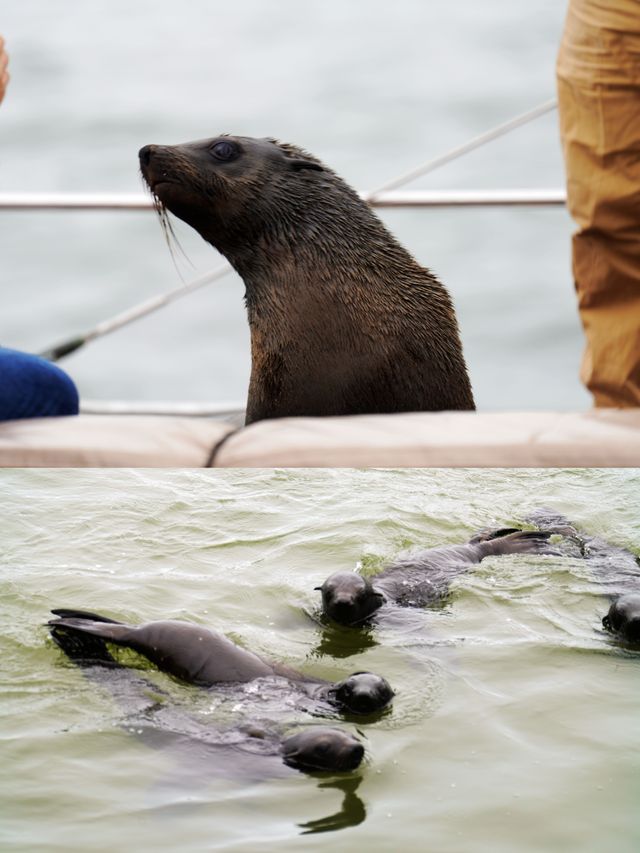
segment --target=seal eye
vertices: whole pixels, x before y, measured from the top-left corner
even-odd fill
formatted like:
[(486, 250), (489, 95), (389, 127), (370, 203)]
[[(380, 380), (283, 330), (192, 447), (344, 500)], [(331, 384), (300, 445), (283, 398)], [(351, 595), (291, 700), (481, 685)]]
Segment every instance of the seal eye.
[(219, 141), (212, 146), (210, 150), (211, 154), (217, 159), (223, 161), (229, 161), (238, 156), (238, 150), (235, 145), (228, 141)]

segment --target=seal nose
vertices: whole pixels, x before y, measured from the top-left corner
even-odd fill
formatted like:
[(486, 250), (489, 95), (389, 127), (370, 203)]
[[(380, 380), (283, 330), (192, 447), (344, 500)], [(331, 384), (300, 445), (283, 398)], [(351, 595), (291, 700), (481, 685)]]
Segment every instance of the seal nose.
[(381, 705), (377, 696), (367, 692), (355, 692), (350, 699), (350, 706), (353, 711), (360, 714), (367, 714), (379, 709)]
[(356, 743), (351, 747), (345, 763), (346, 768), (352, 770), (357, 768), (362, 761), (365, 751), (363, 745), (360, 743)]
[(158, 146), (152, 145), (146, 145), (140, 149), (139, 154), (139, 159), (142, 167), (148, 167), (150, 163), (152, 157), (157, 147)]
[(623, 626), (623, 633), (628, 642), (636, 643), (640, 642), (640, 615), (635, 615)]

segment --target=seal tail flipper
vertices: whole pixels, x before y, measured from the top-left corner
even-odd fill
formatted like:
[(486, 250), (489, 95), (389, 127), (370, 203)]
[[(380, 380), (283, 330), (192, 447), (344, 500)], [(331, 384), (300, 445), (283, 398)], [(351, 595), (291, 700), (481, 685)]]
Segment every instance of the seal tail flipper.
[(553, 531), (525, 531), (519, 530), (499, 536), (487, 539), (482, 542), (485, 550), (485, 556), (492, 555), (521, 554), (538, 554), (559, 555), (559, 551), (550, 545), (548, 540), (553, 535)]
[(505, 536), (514, 533), (521, 532), (521, 528), (502, 528), (498, 529), (487, 529), (480, 531), (469, 540), (469, 544), (476, 544), (480, 542), (487, 541)]
[(98, 665), (115, 667), (119, 665), (108, 650), (105, 640), (91, 635), (84, 634), (50, 623), (49, 628), (52, 639), (61, 650), (75, 663), (79, 666), (93, 666)]
[(62, 629), (83, 635), (91, 635), (116, 644), (127, 645), (131, 634), (131, 627), (99, 615), (81, 611), (58, 609), (52, 611), (58, 618), (48, 621), (49, 629)]
[(50, 610), (55, 616), (63, 617), (85, 619), (97, 622), (102, 622), (116, 624), (122, 624), (115, 620), (92, 612), (72, 609), (60, 608)]

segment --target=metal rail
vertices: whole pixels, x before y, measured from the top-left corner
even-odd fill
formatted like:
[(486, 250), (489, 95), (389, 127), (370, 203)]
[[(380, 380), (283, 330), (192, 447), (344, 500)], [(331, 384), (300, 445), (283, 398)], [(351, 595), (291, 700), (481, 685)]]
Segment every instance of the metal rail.
[[(493, 206), (560, 206), (566, 204), (566, 192), (562, 189), (546, 188), (540, 189), (526, 188), (521, 189), (455, 190), (411, 190), (387, 192), (372, 198), (372, 193), (360, 192), (361, 197), (378, 208), (464, 207)], [(149, 196), (142, 194), (75, 193), (6, 193), (0, 193), (0, 211), (80, 210), (125, 211), (141, 211), (154, 210), (153, 201)]]
[(244, 415), (245, 403), (241, 402), (215, 403), (191, 402), (123, 401), (91, 400), (82, 400), (80, 406), (81, 414), (118, 415), (142, 415), (165, 416), (194, 417), (236, 417)]
[(370, 203), (372, 207), (383, 208), (457, 207), (500, 206), (561, 206), (566, 204), (566, 192), (562, 189), (508, 189), (486, 190), (412, 190), (388, 192), (370, 199), (369, 193), (361, 193), (361, 197)]

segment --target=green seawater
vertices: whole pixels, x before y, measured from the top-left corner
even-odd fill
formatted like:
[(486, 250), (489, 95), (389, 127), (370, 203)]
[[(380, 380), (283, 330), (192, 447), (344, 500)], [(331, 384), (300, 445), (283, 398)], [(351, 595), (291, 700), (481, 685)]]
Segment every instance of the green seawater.
[[(640, 654), (617, 646), (599, 627), (614, 588), (579, 558), (518, 555), (484, 560), (474, 571), (457, 578), (443, 607), (410, 612), (365, 636), (330, 632), (318, 621), (316, 586), (337, 568), (375, 572), (403, 549), (463, 541), (480, 527), (516, 525), (536, 506), (552, 507), (590, 534), (640, 553), (640, 472), (636, 470), (489, 470), (47, 471), (1, 471), (0, 649), (0, 848), (8, 851), (285, 850), (326, 849), (345, 851), (636, 851), (640, 844), (637, 810), (640, 773)], [(135, 718), (101, 686), (92, 682), (53, 645), (44, 626), (52, 607), (85, 608), (134, 622), (173, 617), (211, 625), (260, 654), (318, 676), (337, 678), (363, 668), (384, 674), (397, 692), (392, 712), (372, 724), (333, 720), (364, 741), (368, 757), (359, 770), (345, 778), (263, 771), (259, 756), (247, 768), (228, 751), (205, 767), (194, 750), (166, 749), (138, 737)], [(143, 673), (200, 721), (273, 716), (287, 724), (324, 722), (293, 707), (276, 708), (267, 696), (247, 694), (240, 706), (221, 707), (214, 692), (185, 686), (145, 669)]]

